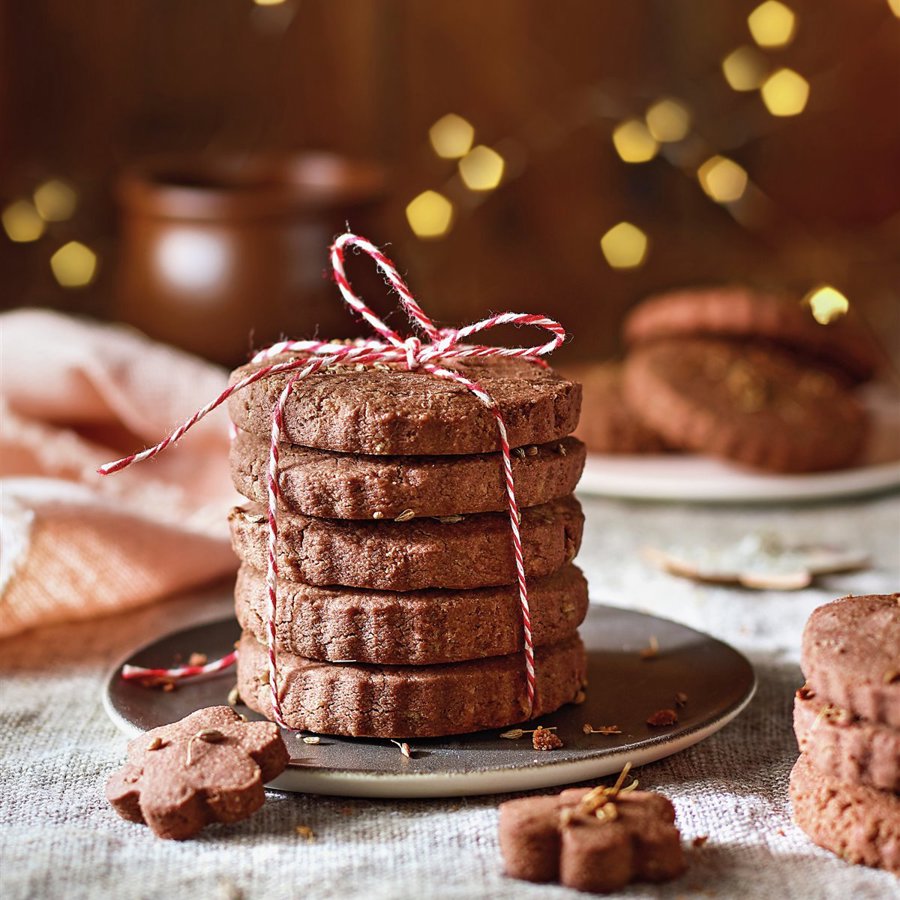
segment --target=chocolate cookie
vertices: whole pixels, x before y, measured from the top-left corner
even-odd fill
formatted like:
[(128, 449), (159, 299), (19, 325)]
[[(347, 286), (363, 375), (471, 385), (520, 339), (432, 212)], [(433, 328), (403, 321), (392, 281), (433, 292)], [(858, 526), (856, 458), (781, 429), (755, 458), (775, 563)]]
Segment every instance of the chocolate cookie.
[(659, 435), (645, 425), (626, 403), (623, 393), (622, 364), (615, 362), (587, 363), (566, 368), (565, 374), (582, 384), (583, 399), (581, 416), (575, 433), (592, 452), (607, 454), (649, 454), (666, 452), (666, 446)]
[(678, 829), (674, 826), (675, 812), (670, 800), (658, 794), (638, 791), (617, 794), (596, 810), (590, 809), (590, 801), (596, 792), (574, 787), (554, 796), (535, 796), (504, 802), (499, 809), (499, 841), (507, 873), (511, 877), (539, 883), (557, 881), (565, 886), (583, 891), (603, 893), (620, 890), (633, 881), (662, 882), (679, 876), (686, 869)]
[(625, 340), (632, 345), (673, 338), (706, 336), (745, 339), (760, 339), (777, 344), (838, 369), (855, 383), (870, 379), (879, 365), (880, 351), (853, 312), (824, 325), (816, 321), (807, 305), (802, 302), (740, 286), (721, 286), (711, 288), (676, 291), (648, 299), (636, 307), (624, 322)]
[(688, 338), (640, 346), (631, 353), (625, 365), (625, 396), (649, 427), (654, 428), (673, 446), (714, 455), (751, 467), (778, 472), (809, 472), (847, 467), (858, 457), (866, 436), (866, 414), (858, 402), (827, 373), (799, 365), (791, 356), (777, 350), (720, 341)]
[[(400, 457), (344, 454), (282, 444), (279, 462), (279, 480), (284, 507), (307, 515), (345, 519), (395, 518), (405, 513), (421, 516), (443, 516), (506, 510), (507, 496), (499, 453), (462, 456)], [(580, 477), (585, 461), (585, 446), (577, 439), (568, 437), (554, 443), (517, 449), (512, 460), (517, 499), (521, 508), (543, 503), (572, 493)], [(262, 502), (266, 501), (269, 441), (240, 431), (231, 447), (231, 469), (235, 488), (248, 498)]]
[(809, 687), (823, 703), (846, 709), (852, 714), (876, 723), (883, 723), (896, 728), (900, 727), (900, 593), (886, 595), (849, 596), (817, 608), (809, 618), (803, 634), (801, 665)]
[(802, 753), (791, 772), (790, 791), (795, 822), (816, 844), (833, 852), (848, 862), (883, 868), (900, 876), (900, 796), (892, 792), (880, 791), (867, 786), (842, 784), (829, 773), (814, 767), (806, 755)]
[[(322, 661), (346, 661), (390, 665), (426, 665), (506, 655), (523, 649), (523, 628), (517, 586), (509, 586), (455, 590), (428, 590), (396, 592), (318, 587), (282, 580), (278, 588), (277, 647), (289, 653)], [(567, 565), (554, 575), (529, 580), (528, 589), (534, 643), (538, 646), (556, 643), (574, 634), (588, 610), (588, 592), (586, 578), (574, 565)], [(266, 641), (267, 592), (264, 573), (242, 565), (235, 589), (237, 617), (243, 629)]]
[(859, 719), (848, 710), (827, 704), (819, 698), (806, 686), (796, 693), (794, 707), (794, 728), (800, 749), (814, 766), (840, 782), (850, 785), (863, 784), (882, 790), (900, 792), (900, 729)]
[(183, 840), (200, 831), (205, 825), (215, 822), (231, 823), (250, 816), (264, 803), (264, 784), (279, 775), (288, 765), (289, 755), (277, 726), (268, 722), (245, 722), (230, 707), (203, 708), (176, 723), (156, 728), (129, 742), (127, 764), (108, 779), (106, 797), (119, 814), (129, 821), (148, 825), (158, 837)]
[[(419, 370), (411, 372), (397, 368), (337, 366), (308, 377), (294, 386), (283, 416), (285, 442), (331, 451), (381, 455), (446, 455), (492, 453), (500, 449), (496, 419), (466, 387)], [(525, 361), (494, 357), (447, 361), (443, 366), (475, 381), (493, 397), (503, 415), (511, 447), (538, 445), (560, 440), (572, 432), (577, 424), (581, 401), (581, 387), (545, 367)], [(231, 420), (240, 428), (266, 438), (271, 432), (272, 410), (293, 372), (262, 379), (234, 396), (228, 402)], [(262, 367), (251, 363), (233, 372), (232, 383)]]
[[(521, 653), (475, 661), (431, 666), (375, 666), (358, 664), (332, 665), (281, 653), (277, 657), (282, 712), (290, 728), (329, 734), (398, 738), (440, 736), (501, 727), (521, 721), (528, 714), (524, 657)], [(537, 691), (534, 717), (550, 713), (574, 699), (585, 683), (586, 664), (584, 648), (577, 635), (559, 643), (536, 650)], [(268, 682), (266, 648), (246, 632), (239, 643), (238, 687), (241, 698), (251, 709), (271, 716), (271, 694)]]
[[(516, 578), (509, 520), (505, 513), (489, 513), (444, 519), (426, 518), (399, 522), (334, 520), (284, 513), (279, 516), (278, 567), (283, 578), (315, 585), (338, 585), (397, 591), (443, 588), (464, 589), (515, 583)], [(552, 574), (574, 558), (581, 541), (584, 519), (579, 502), (571, 496), (522, 511), (521, 530), (527, 576), (537, 578)], [(243, 562), (259, 570), (266, 569), (268, 532), (266, 510), (260, 503), (233, 509), (230, 518), (233, 548)]]

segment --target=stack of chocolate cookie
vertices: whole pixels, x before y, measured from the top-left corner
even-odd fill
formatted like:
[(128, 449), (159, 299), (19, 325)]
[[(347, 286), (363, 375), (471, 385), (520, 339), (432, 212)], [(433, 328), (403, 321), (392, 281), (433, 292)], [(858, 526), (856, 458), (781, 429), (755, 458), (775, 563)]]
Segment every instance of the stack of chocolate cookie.
[(841, 468), (856, 463), (865, 444), (867, 415), (853, 389), (874, 376), (880, 351), (852, 313), (823, 325), (815, 320), (808, 306), (785, 297), (736, 287), (673, 292), (646, 300), (634, 309), (623, 326), (628, 353), (623, 365), (607, 364), (592, 371), (574, 370), (585, 383), (585, 406), (580, 433), (593, 451), (604, 453), (656, 453), (666, 450), (682, 450), (719, 457), (753, 468), (777, 472), (808, 472)]
[[(509, 725), (527, 717), (523, 632), (496, 420), (466, 388), (425, 373), (381, 366), (335, 366), (295, 383), (285, 408), (279, 469), (277, 654), (281, 710), (290, 727), (314, 732), (385, 737), (438, 736)], [(572, 493), (584, 466), (584, 444), (570, 436), (578, 421), (581, 386), (530, 362), (493, 358), (450, 363), (458, 372), (478, 382), (496, 400), (506, 423), (511, 445), (536, 652), (537, 691), (534, 715), (545, 714), (574, 699), (585, 684), (585, 657), (577, 629), (587, 611), (587, 582), (572, 562), (582, 539), (583, 515)], [(248, 707), (272, 716), (266, 657), (267, 470), (272, 410), (290, 374), (266, 378), (230, 399), (229, 412), (238, 432), (231, 451), (235, 487), (251, 502), (232, 511), (233, 545), (242, 563), (236, 587), (237, 616), (244, 631), (239, 648), (238, 687)], [(235, 381), (259, 367), (251, 363), (234, 373)]]
[(881, 867), (900, 875), (900, 594), (847, 597), (819, 608), (811, 616), (804, 632), (802, 666), (807, 681), (795, 697), (794, 724), (801, 753), (792, 773), (790, 789), (796, 823), (819, 845), (836, 853), (848, 861)]

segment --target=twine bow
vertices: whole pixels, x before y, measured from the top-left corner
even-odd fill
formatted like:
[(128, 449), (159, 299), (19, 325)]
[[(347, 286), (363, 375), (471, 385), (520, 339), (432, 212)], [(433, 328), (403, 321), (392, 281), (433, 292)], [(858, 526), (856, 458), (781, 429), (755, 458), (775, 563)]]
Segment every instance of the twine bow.
[[(280, 495), (278, 467), (285, 406), (296, 383), (323, 368), (336, 365), (359, 365), (392, 364), (410, 371), (420, 370), (466, 387), (493, 415), (498, 431), (523, 628), (528, 717), (533, 716), (535, 701), (534, 648), (517, 502), (506, 426), (498, 405), (479, 383), (440, 364), (452, 359), (503, 357), (523, 359), (544, 366), (543, 357), (561, 346), (567, 334), (559, 323), (545, 316), (521, 313), (501, 313), (458, 329), (437, 327), (416, 301), (392, 262), (372, 242), (348, 232), (338, 237), (329, 250), (333, 274), (344, 301), (364, 319), (382, 339), (358, 339), (349, 343), (285, 340), (256, 353), (253, 363), (269, 363), (226, 388), (221, 394), (185, 421), (155, 446), (99, 467), (98, 473), (106, 476), (158, 455), (232, 395), (265, 378), (292, 372), (273, 409), (267, 481), (268, 506), (267, 587), (267, 640), (269, 680), (273, 718), (286, 729), (277, 686), (276, 643), (278, 510)], [(347, 248), (357, 248), (371, 257), (399, 298), (402, 307), (425, 339), (413, 335), (405, 338), (392, 329), (355, 294), (343, 268)], [(538, 346), (506, 348), (462, 343), (473, 335), (507, 324), (536, 326), (552, 334), (549, 341)], [(165, 669), (124, 666), (122, 678), (141, 679), (150, 677), (187, 678), (219, 671), (235, 663), (237, 652), (205, 665)], [(300, 354), (286, 362), (267, 362), (284, 354)]]

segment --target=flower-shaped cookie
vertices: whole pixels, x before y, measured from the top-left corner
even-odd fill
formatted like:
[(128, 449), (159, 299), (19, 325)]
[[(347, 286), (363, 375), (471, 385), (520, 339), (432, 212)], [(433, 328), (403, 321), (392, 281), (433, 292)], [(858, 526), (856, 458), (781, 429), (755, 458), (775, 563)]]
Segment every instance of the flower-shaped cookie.
[(288, 764), (289, 755), (277, 726), (269, 722), (246, 722), (228, 706), (202, 709), (175, 723), (151, 730), (129, 742), (126, 765), (109, 778), (106, 788), (107, 798), (121, 816), (130, 821), (147, 824), (158, 837), (177, 839), (190, 837), (212, 822), (233, 822), (247, 817), (260, 808), (264, 801), (264, 784), (281, 773)]
[(558, 795), (523, 798), (500, 805), (499, 841), (508, 876), (535, 882), (557, 881), (568, 887), (591, 892), (609, 892), (619, 890), (633, 881), (667, 881), (684, 872), (685, 864), (673, 807), (668, 799), (656, 793), (620, 790), (621, 780), (615, 788), (568, 789)]

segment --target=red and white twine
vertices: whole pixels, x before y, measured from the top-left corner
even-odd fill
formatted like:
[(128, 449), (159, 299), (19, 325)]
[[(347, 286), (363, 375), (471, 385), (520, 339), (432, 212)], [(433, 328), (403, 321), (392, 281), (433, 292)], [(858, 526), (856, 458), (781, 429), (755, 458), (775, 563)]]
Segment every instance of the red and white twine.
[[(559, 348), (566, 336), (561, 324), (545, 316), (521, 313), (501, 313), (458, 329), (437, 328), (413, 297), (393, 263), (367, 239), (346, 232), (332, 244), (330, 255), (335, 280), (344, 299), (383, 339), (359, 339), (349, 344), (317, 341), (281, 341), (256, 354), (252, 362), (265, 363), (284, 354), (299, 354), (290, 360), (269, 363), (224, 390), (155, 446), (98, 468), (99, 475), (108, 475), (159, 454), (230, 397), (262, 379), (283, 373), (293, 372), (273, 409), (267, 484), (268, 501), (267, 592), (268, 604), (266, 626), (269, 680), (273, 718), (285, 728), (278, 686), (276, 658), (278, 512), (280, 497), (278, 467), (285, 406), (296, 383), (323, 368), (336, 365), (370, 365), (390, 363), (411, 371), (420, 370), (442, 379), (456, 382), (472, 393), (494, 416), (498, 431), (523, 629), (525, 666), (529, 718), (533, 714), (535, 701), (535, 672), (534, 649), (518, 508), (511, 462), (511, 449), (503, 416), (496, 402), (480, 384), (440, 364), (449, 360), (476, 357), (511, 357), (546, 365), (541, 358)], [(345, 250), (356, 247), (370, 256), (399, 297), (402, 306), (424, 337), (402, 337), (385, 323), (353, 291), (344, 269)], [(474, 334), (505, 324), (535, 326), (549, 331), (553, 338), (540, 346), (508, 348), (460, 343)], [(123, 666), (122, 677), (128, 679), (163, 677), (171, 679), (188, 678), (219, 671), (233, 664), (238, 654), (234, 653), (202, 666), (188, 666), (172, 669), (153, 669), (131, 666)]]

